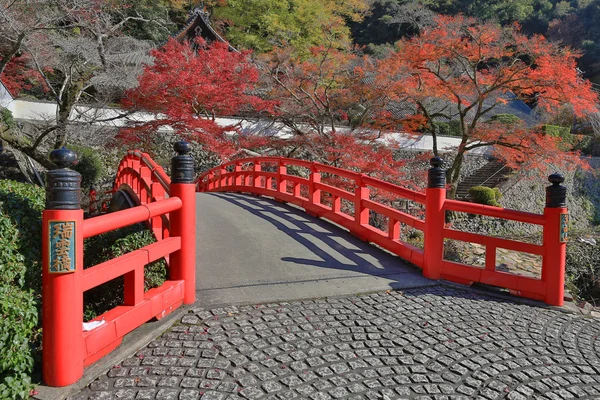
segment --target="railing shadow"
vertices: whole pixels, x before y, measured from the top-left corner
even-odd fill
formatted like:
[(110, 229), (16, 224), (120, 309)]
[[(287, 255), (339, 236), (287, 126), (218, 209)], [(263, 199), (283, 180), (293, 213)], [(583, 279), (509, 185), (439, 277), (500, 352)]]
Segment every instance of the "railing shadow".
[(404, 273), (421, 274), (420, 269), (411, 265), (406, 261), (384, 250), (368, 244), (353, 236), (346, 230), (333, 223), (316, 218), (304, 213), (304, 209), (278, 202), (268, 198), (245, 194), (229, 193), (210, 193), (209, 195), (218, 197), (249, 212), (267, 221), (284, 234), (303, 246), (321, 260), (316, 260), (308, 258), (290, 257), (282, 257), (281, 261), (324, 268), (351, 271), (376, 276), (384, 276)]

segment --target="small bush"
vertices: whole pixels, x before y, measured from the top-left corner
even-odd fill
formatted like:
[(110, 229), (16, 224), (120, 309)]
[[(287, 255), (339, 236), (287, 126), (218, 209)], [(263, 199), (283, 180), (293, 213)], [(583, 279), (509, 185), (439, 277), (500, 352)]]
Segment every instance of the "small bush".
[(83, 146), (70, 145), (67, 147), (77, 153), (78, 158), (78, 162), (72, 169), (80, 173), (82, 177), (81, 187), (88, 190), (90, 187), (101, 179), (105, 172), (105, 168), (101, 159), (98, 155), (96, 150)]
[(497, 122), (508, 125), (513, 125), (521, 123), (522, 121), (520, 118), (513, 114), (496, 114), (490, 118), (490, 122)]
[(0, 125), (4, 125), (4, 129), (11, 129), (15, 127), (16, 125), (14, 118), (11, 111), (5, 108), (0, 107)]
[(44, 207), (45, 193), (43, 189), (36, 186), (4, 180), (0, 184), (0, 259), (0, 333), (0, 399), (27, 398), (32, 385), (29, 377), (33, 370), (35, 356), (40, 344), (39, 339), (40, 328), (38, 322), (41, 287), (41, 214)]
[(459, 137), (463, 135), (460, 126), (460, 122), (453, 120), (449, 122), (433, 122), (434, 127), (439, 135), (455, 136)]
[(484, 186), (475, 186), (469, 189), (468, 193), (470, 197), (475, 203), (500, 207), (498, 200), (502, 197), (500, 191), (496, 188), (491, 188)]

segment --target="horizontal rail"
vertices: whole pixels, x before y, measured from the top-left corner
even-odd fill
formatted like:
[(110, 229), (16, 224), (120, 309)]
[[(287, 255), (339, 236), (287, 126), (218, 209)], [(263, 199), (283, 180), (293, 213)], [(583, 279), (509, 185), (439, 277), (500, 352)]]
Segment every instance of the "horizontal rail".
[(375, 202), (370, 200), (361, 200), (364, 207), (386, 216), (400, 222), (420, 230), (424, 230), (424, 226), (425, 222), (411, 215), (402, 212), (396, 209)]
[(323, 183), (318, 183), (318, 182), (314, 184), (316, 189), (329, 193), (343, 199), (352, 200), (354, 199), (355, 195), (355, 194), (336, 187)]
[(146, 265), (178, 250), (181, 248), (181, 237), (170, 237), (125, 254), (92, 267), (88, 268), (83, 271), (82, 280), (83, 291), (86, 291), (105, 283), (136, 269), (142, 268)]
[(400, 196), (406, 199), (415, 201), (421, 204), (425, 204), (426, 195), (423, 193), (404, 188), (398, 186), (378, 179), (366, 176), (361, 177), (361, 182), (365, 185), (391, 192)]
[(133, 224), (145, 221), (157, 216), (162, 215), (182, 208), (182, 201), (177, 197), (172, 197), (167, 199), (162, 200), (107, 214), (84, 220), (83, 225), (83, 234), (84, 238), (88, 238)]
[(444, 237), (448, 239), (452, 239), (484, 245), (487, 247), (492, 246), (495, 248), (500, 248), (528, 253), (538, 255), (544, 255), (544, 246), (506, 239), (482, 235), (445, 228), (444, 231)]
[(545, 218), (543, 215), (520, 211), (485, 205), (454, 200), (446, 200), (444, 203), (445, 210), (469, 213), (480, 215), (493, 217), (515, 221), (540, 225), (545, 225)]

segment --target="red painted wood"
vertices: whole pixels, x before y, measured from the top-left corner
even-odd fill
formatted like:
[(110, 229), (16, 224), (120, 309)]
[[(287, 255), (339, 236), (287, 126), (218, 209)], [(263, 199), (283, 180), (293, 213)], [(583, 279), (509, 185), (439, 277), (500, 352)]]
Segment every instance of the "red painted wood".
[[(42, 346), (42, 373), (44, 382), (49, 386), (60, 387), (69, 385), (80, 379), (83, 373), (83, 339), (82, 332), (83, 310), (83, 292), (81, 284), (81, 276), (83, 272), (83, 236), (80, 229), (83, 222), (83, 210), (44, 210), (42, 217), (42, 321), (43, 328)], [(50, 273), (50, 237), (49, 224), (50, 220), (69, 221), (75, 221), (75, 271), (67, 273)]]
[[(302, 160), (270, 157), (237, 160), (224, 164), (224, 168), (235, 165), (235, 181), (215, 189), (214, 169), (198, 178), (197, 191), (243, 192), (272, 197), (279, 201), (292, 203), (302, 207), (310, 214), (330, 220), (350, 230), (352, 234), (366, 241), (375, 243), (424, 268), (424, 275), (433, 279), (442, 278), (465, 284), (479, 282), (504, 287), (523, 297), (541, 299), (550, 304), (562, 304), (564, 276), (565, 245), (558, 240), (560, 214), (565, 213), (566, 209), (546, 210), (543, 215), (445, 199), (445, 189), (428, 189), (425, 193), (413, 191), (376, 179), (333, 167)], [(544, 245), (539, 245), (469, 233), (446, 228), (444, 215), (447, 210), (470, 213), (540, 225), (544, 226)], [(542, 280), (538, 280), (496, 271), (496, 248), (501, 248), (543, 256)], [(443, 260), (444, 239), (461, 240), (486, 245), (486, 263), (483, 269)], [(369, 199), (369, 188), (385, 191), (406, 199), (425, 205), (425, 221), (396, 209)], [(408, 225), (425, 232), (424, 251), (402, 241), (400, 237), (400, 223)], [(317, 177), (322, 173), (333, 174), (356, 182), (355, 193), (323, 183)], [(369, 213), (370, 209), (389, 218), (388, 230), (384, 232), (369, 225)], [(307, 168), (312, 172), (309, 178), (286, 174), (288, 166)], [(355, 203), (355, 213), (351, 216), (341, 212), (342, 198)], [(268, 173), (253, 167), (268, 163), (277, 165), (277, 173)], [(256, 183), (259, 178), (267, 181), (275, 178), (277, 190), (272, 190), (272, 186), (260, 187)], [(331, 194), (331, 207), (320, 204), (321, 191)], [(302, 195), (308, 187), (308, 199)]]
[(172, 237), (149, 245), (137, 250), (125, 254), (116, 258), (86, 269), (82, 274), (82, 290), (85, 291), (114, 279), (149, 263), (155, 261), (164, 256), (180, 249), (182, 240), (178, 237)]
[(158, 201), (124, 210), (111, 213), (85, 220), (83, 224), (83, 236), (87, 238), (130, 225), (148, 220), (155, 217), (180, 209), (183, 203), (179, 197), (171, 197), (168, 199)]

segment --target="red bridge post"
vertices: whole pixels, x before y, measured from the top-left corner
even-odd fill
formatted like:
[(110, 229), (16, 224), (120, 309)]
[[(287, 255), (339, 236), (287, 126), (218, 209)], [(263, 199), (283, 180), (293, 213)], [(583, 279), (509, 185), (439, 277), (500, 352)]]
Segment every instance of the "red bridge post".
[(170, 256), (170, 280), (185, 280), (184, 295), (184, 304), (194, 304), (196, 291), (195, 283), (196, 275), (195, 261), (196, 251), (196, 211), (194, 175), (194, 160), (188, 153), (192, 150), (187, 142), (181, 141), (174, 144), (174, 148), (178, 155), (172, 158), (172, 175), (170, 189), (170, 196), (180, 198), (182, 202), (182, 208), (170, 214), (171, 236), (181, 236), (181, 249)]
[(84, 347), (82, 326), (83, 318), (83, 297), (81, 276), (83, 271), (83, 235), (82, 231), (83, 213), (81, 206), (80, 174), (67, 168), (78, 160), (74, 152), (63, 147), (51, 152), (50, 159), (58, 168), (47, 173), (46, 208), (43, 212), (42, 243), (42, 316), (43, 320), (42, 347), (42, 369), (43, 379), (46, 384), (53, 387), (67, 386), (79, 380), (83, 374)]
[(564, 304), (564, 282), (566, 262), (566, 244), (568, 237), (568, 210), (566, 206), (566, 188), (560, 184), (565, 181), (562, 175), (556, 173), (549, 176), (548, 179), (553, 185), (546, 187), (546, 206), (544, 210), (544, 215), (546, 219), (543, 234), (543, 244), (545, 251), (542, 270), (542, 280), (546, 282), (546, 297), (545, 302), (550, 305), (561, 306)]
[(441, 168), (443, 164), (443, 160), (439, 157), (435, 157), (430, 160), (431, 167), (428, 172), (428, 185), (426, 191), (425, 216), (424, 247), (424, 262), (423, 275), (427, 278), (437, 280), (441, 278), (444, 243), (443, 231), (445, 222), (444, 202), (446, 198), (445, 177), (445, 171)]

